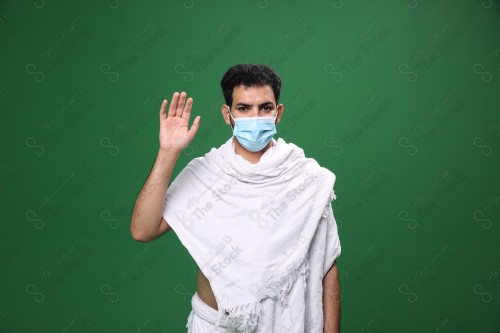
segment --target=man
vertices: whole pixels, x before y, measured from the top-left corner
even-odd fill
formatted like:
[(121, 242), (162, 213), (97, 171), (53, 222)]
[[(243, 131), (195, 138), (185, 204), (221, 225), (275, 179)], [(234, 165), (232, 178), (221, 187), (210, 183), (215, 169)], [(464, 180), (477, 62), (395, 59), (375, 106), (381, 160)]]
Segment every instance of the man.
[[(190, 130), (188, 126), (193, 100), (184, 93), (174, 92), (167, 115), (166, 110), (168, 101), (164, 100), (160, 109), (160, 146), (156, 161), (135, 203), (130, 229), (135, 241), (150, 242), (173, 228), (199, 266), (197, 290), (192, 299), (193, 310), (189, 316), (187, 325), (189, 332), (224, 332), (241, 331), (270, 332), (278, 329), (290, 332), (340, 332), (340, 288), (336, 259), (340, 254), (340, 244), (330, 202), (335, 196), (332, 188), (336, 176), (305, 156), (296, 145), (272, 138), (283, 114), (284, 106), (279, 103), (281, 80), (273, 70), (265, 65), (250, 64), (233, 66), (222, 76), (221, 85), (226, 104), (222, 106), (222, 116), (233, 132), (232, 138), (219, 148), (191, 161), (167, 189), (176, 160), (182, 151), (194, 138), (200, 126), (200, 116), (196, 116)], [(317, 277), (322, 278), (320, 286), (315, 283)], [(322, 301), (322, 306), (312, 305)]]

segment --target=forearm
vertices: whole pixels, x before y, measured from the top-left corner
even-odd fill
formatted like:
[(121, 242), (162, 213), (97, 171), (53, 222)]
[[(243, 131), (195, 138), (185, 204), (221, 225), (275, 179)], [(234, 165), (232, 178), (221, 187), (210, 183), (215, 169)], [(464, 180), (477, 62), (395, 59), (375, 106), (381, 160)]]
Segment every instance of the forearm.
[(136, 200), (132, 214), (130, 230), (134, 238), (138, 240), (151, 239), (157, 233), (161, 220), (166, 191), (176, 162), (179, 154), (174, 152), (168, 152), (159, 148), (158, 155), (147, 179)]
[(340, 282), (338, 278), (337, 269), (336, 262), (325, 276), (323, 280), (323, 302), (324, 324), (324, 333), (336, 333), (340, 332), (340, 304), (341, 306)]

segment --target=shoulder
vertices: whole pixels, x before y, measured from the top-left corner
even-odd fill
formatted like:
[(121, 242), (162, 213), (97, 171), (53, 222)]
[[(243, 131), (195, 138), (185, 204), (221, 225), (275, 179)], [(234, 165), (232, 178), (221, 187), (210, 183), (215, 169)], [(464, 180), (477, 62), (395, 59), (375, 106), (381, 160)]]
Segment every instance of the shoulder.
[(333, 171), (332, 171), (328, 168), (327, 167), (320, 164), (316, 159), (312, 157), (307, 155), (304, 150), (304, 149), (293, 143), (290, 142), (286, 144), (288, 144), (294, 146), (295, 150), (301, 151), (300, 152), (302, 156), (303, 163), (307, 165), (310, 170), (313, 170), (321, 174), (325, 177), (329, 177), (330, 178), (334, 181), (336, 177)]
[(299, 165), (302, 172), (311, 173), (317, 176), (317, 178), (321, 186), (326, 186), (331, 188), (330, 194), (330, 198), (334, 198), (333, 187), (335, 183), (336, 177), (335, 173), (327, 167), (320, 165), (316, 159), (305, 154), (304, 150), (300, 147), (293, 143), (289, 142), (288, 145), (292, 145), (294, 148), (294, 150), (298, 152), (297, 156), (297, 160)]

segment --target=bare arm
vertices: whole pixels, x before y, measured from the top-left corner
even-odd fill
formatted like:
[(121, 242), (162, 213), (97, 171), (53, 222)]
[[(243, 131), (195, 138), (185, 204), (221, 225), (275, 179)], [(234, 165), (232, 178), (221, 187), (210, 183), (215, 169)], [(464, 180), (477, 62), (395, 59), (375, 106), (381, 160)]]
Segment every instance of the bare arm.
[(174, 92), (167, 116), (166, 109), (168, 101), (164, 100), (160, 109), (160, 148), (157, 157), (149, 175), (140, 192), (136, 200), (131, 220), (130, 229), (131, 234), (134, 240), (144, 242), (148, 242), (155, 239), (171, 229), (167, 222), (163, 219), (162, 215), (164, 207), (165, 197), (174, 167), (178, 157), (184, 148), (191, 142), (199, 128), (200, 115), (196, 117), (190, 129), (188, 131), (188, 125), (193, 99), (189, 98), (186, 103), (186, 92), (179, 94)]
[(323, 300), (324, 322), (324, 333), (336, 333), (340, 332), (340, 311), (341, 299), (340, 282), (338, 276), (338, 270), (337, 263), (336, 260), (323, 279)]
[(171, 229), (162, 217), (165, 196), (176, 161), (179, 155), (178, 154), (160, 149), (152, 169), (145, 183), (136, 200), (132, 216), (130, 228), (131, 233), (134, 239), (138, 241), (147, 242), (152, 240)]

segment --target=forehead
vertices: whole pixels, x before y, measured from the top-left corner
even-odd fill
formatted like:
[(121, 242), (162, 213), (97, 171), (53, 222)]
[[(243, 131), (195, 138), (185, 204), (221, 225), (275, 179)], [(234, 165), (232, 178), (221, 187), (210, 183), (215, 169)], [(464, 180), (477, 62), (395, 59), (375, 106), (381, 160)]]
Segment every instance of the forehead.
[(256, 86), (248, 87), (243, 85), (239, 85), (234, 87), (232, 97), (233, 95), (233, 105), (239, 102), (243, 102), (249, 104), (258, 104), (264, 101), (270, 101), (274, 102), (275, 98), (274, 93), (270, 85), (260, 86)]

